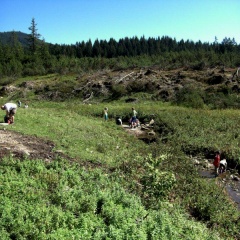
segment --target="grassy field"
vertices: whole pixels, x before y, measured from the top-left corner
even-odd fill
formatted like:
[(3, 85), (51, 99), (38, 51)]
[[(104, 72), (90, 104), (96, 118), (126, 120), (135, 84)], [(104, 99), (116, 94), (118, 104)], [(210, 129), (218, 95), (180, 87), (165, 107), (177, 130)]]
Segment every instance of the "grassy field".
[[(75, 159), (75, 163), (70, 163), (62, 159), (56, 159), (50, 163), (44, 163), (38, 160), (34, 161), (27, 160), (22, 162), (10, 157), (2, 160), (0, 165), (2, 206), (0, 212), (2, 223), (0, 228), (3, 239), (187, 239), (238, 239), (240, 230), (239, 220), (240, 214), (223, 193), (221, 188), (216, 187), (215, 180), (206, 180), (199, 177), (196, 170), (186, 154), (205, 154), (206, 148), (210, 152), (220, 149), (226, 157), (239, 163), (239, 151), (238, 144), (240, 136), (237, 128), (239, 121), (240, 112), (236, 110), (198, 110), (183, 108), (157, 102), (144, 101), (133, 104), (122, 101), (107, 103), (84, 104), (76, 100), (67, 102), (58, 102), (36, 101), (31, 102), (28, 109), (19, 108), (16, 117), (16, 123), (8, 129), (25, 134), (36, 136), (53, 141), (55, 145), (55, 151), (60, 150)], [(126, 132), (119, 126), (115, 124), (115, 117), (120, 116), (124, 119), (129, 119), (132, 105), (137, 109), (139, 118), (143, 121), (148, 121), (153, 117), (155, 121), (155, 129), (158, 134), (158, 140), (151, 144), (147, 144)], [(109, 109), (109, 120), (105, 123), (102, 112), (106, 105)], [(87, 162), (96, 163), (97, 167), (88, 169)]]

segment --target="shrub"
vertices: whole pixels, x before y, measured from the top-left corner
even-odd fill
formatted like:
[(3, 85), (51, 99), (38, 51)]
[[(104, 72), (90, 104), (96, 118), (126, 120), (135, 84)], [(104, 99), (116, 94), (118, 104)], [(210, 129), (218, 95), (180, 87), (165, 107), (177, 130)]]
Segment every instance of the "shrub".
[(143, 198), (146, 199), (147, 204), (153, 204), (156, 206), (164, 199), (167, 197), (176, 182), (176, 179), (174, 174), (170, 171), (164, 170), (161, 168), (161, 164), (168, 156), (164, 154), (158, 157), (154, 158), (150, 154), (146, 160), (144, 168), (146, 172), (145, 173), (142, 177), (141, 179), (141, 183), (143, 186), (143, 194), (144, 194)]
[(202, 91), (198, 89), (196, 89), (192, 86), (186, 86), (179, 90), (180, 91), (176, 94), (175, 101), (178, 105), (182, 105), (186, 107), (190, 107), (199, 109), (200, 108), (204, 108), (204, 101), (205, 93)]
[(121, 97), (126, 95), (127, 93), (127, 91), (124, 85), (113, 85), (112, 90), (112, 97), (113, 99), (117, 99)]

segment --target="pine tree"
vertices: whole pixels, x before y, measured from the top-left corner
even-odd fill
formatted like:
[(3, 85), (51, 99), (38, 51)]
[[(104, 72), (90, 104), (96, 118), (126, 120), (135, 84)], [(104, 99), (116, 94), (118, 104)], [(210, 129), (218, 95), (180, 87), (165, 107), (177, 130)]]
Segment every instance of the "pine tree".
[(96, 39), (93, 45), (92, 52), (93, 57), (97, 57), (101, 56), (101, 49), (100, 44), (98, 39)]
[(39, 41), (40, 41), (40, 37), (41, 35), (37, 33), (38, 29), (36, 27), (37, 25), (34, 18), (32, 18), (31, 25), (28, 29), (32, 32), (29, 35), (28, 41), (29, 43), (29, 48), (30, 52), (34, 55), (36, 53)]
[(18, 40), (18, 36), (17, 36), (16, 32), (13, 31), (11, 35), (10, 44), (14, 58), (20, 61), (24, 58), (24, 52), (23, 48), (21, 44)]

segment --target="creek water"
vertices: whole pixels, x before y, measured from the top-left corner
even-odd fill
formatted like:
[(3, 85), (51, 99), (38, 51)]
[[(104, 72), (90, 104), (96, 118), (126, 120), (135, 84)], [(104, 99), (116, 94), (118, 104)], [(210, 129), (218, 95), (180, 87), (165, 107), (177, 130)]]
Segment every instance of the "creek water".
[[(235, 180), (230, 178), (230, 174), (231, 175), (227, 170), (227, 172), (224, 176), (219, 175), (218, 178), (222, 178), (221, 179), (225, 185), (225, 189), (227, 193), (230, 198), (237, 206), (238, 210), (240, 210), (240, 181)], [(210, 170), (199, 170), (200, 177), (201, 176), (205, 178), (216, 178), (214, 171)], [(240, 176), (236, 176), (239, 178), (240, 178)]]
[[(225, 189), (228, 195), (232, 201), (236, 204), (238, 209), (240, 210), (240, 181), (234, 180), (230, 178), (230, 171), (227, 171), (227, 175), (226, 173), (224, 178), (222, 174), (218, 176), (225, 185)], [(121, 126), (127, 131), (127, 132), (134, 135), (138, 137), (138, 139), (144, 140), (148, 139), (150, 141), (152, 136), (147, 134), (146, 131), (140, 129), (142, 128), (131, 128), (130, 129), (129, 124), (126, 123)], [(214, 171), (214, 169), (210, 167), (211, 168), (199, 168), (199, 175), (203, 177), (204, 178), (216, 178)], [(199, 158), (200, 162), (204, 162), (203, 159)], [(206, 159), (205, 158), (205, 162), (212, 162)], [(237, 175), (238, 179), (240, 179), (240, 175)], [(210, 166), (212, 166), (213, 167), (211, 163)]]

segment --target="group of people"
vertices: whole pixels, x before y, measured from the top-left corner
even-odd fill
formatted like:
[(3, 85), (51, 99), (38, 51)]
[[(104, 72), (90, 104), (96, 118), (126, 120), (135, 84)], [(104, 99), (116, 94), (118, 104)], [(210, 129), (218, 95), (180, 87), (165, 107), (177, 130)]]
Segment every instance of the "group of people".
[[(138, 119), (137, 118), (137, 112), (133, 106), (132, 108), (132, 112), (131, 117), (129, 121), (129, 124), (131, 128), (135, 128), (141, 125), (140, 124), (140, 123)], [(108, 109), (106, 106), (103, 111), (103, 116), (105, 121), (109, 120), (108, 119)], [(118, 125), (122, 125), (122, 119), (119, 117), (117, 117), (116, 122)]]
[[(4, 117), (4, 122), (9, 124), (13, 124), (14, 122), (14, 117), (16, 113), (17, 109), (17, 105), (14, 103), (5, 103), (5, 104), (1, 106), (1, 109), (6, 111), (6, 115)], [(220, 151), (217, 151), (215, 156), (214, 159), (213, 164), (215, 168), (215, 172), (216, 176), (226, 171), (227, 166), (227, 162), (226, 159), (221, 160), (220, 157)], [(140, 125), (140, 123), (138, 119), (137, 118), (137, 112), (133, 106), (132, 109), (132, 116), (129, 122), (131, 128), (134, 128)], [(105, 121), (109, 120), (108, 119), (108, 109), (109, 108), (105, 107), (103, 112)], [(121, 118), (118, 118), (116, 123), (122, 125), (122, 121)], [(18, 101), (18, 106), (21, 107), (21, 103), (22, 102)], [(25, 103), (25, 107), (26, 109), (26, 105)]]
[(132, 116), (129, 121), (130, 126), (131, 128), (135, 128), (141, 125), (140, 124), (140, 123), (138, 119), (137, 118), (137, 110), (136, 112), (135, 108), (132, 107)]
[[(217, 176), (222, 173), (226, 171), (227, 167), (227, 163), (226, 159), (220, 159), (220, 151), (217, 151), (215, 156), (214, 159), (213, 164), (215, 168), (215, 172), (216, 176)], [(132, 108), (132, 116), (129, 121), (129, 124), (131, 128), (134, 128), (140, 125), (140, 123), (138, 119), (137, 118), (137, 112), (133, 106)], [(108, 120), (108, 109), (106, 106), (104, 109), (104, 119), (107, 120)], [(119, 117), (116, 118), (116, 122), (118, 125), (122, 125), (122, 119)]]

